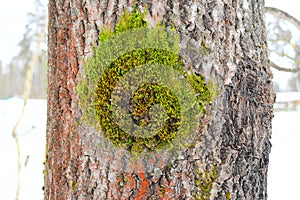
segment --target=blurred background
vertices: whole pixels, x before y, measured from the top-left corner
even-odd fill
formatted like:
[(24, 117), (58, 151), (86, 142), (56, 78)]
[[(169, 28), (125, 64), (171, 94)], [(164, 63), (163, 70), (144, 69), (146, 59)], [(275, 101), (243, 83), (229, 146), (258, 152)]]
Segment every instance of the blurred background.
[[(12, 0), (3, 2), (0, 8), (0, 25), (3, 29), (0, 33), (0, 153), (1, 157), (0, 174), (0, 198), (6, 200), (15, 199), (18, 195), (20, 200), (38, 200), (43, 199), (43, 188), (45, 145), (46, 117), (47, 51), (47, 0)], [(274, 106), (276, 112), (273, 120), (272, 149), (268, 177), (268, 192), (270, 200), (293, 199), (299, 198), (297, 189), (300, 172), (298, 168), (300, 161), (300, 151), (298, 125), (300, 121), (300, 29), (288, 20), (266, 12), (266, 25), (268, 33), (268, 42), (273, 74), (274, 88), (277, 94), (276, 104)], [(266, 0), (266, 5), (277, 8), (300, 20), (300, 12), (296, 9), (300, 7), (300, 2), (289, 0), (282, 1)]]

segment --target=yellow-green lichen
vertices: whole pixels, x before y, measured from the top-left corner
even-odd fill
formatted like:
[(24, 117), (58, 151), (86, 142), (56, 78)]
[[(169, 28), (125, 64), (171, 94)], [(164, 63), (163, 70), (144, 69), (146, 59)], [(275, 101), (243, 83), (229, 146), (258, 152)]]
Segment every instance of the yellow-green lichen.
[[(124, 148), (133, 153), (157, 150), (169, 145), (168, 148), (173, 148), (172, 141), (178, 134), (180, 128), (183, 129), (178, 140), (187, 136), (191, 130), (189, 122), (198, 120), (193, 118), (194, 115), (189, 116), (188, 113), (196, 107), (201, 113), (205, 113), (204, 104), (211, 103), (216, 93), (215, 85), (211, 82), (205, 82), (203, 76), (199, 75), (191, 75), (184, 70), (181, 59), (179, 55), (178, 41), (178, 37), (170, 36), (172, 33), (160, 30), (163, 28), (150, 28), (144, 18), (146, 13), (141, 13), (136, 6), (130, 14), (126, 11), (120, 16), (120, 20), (116, 25), (114, 30), (107, 28), (102, 28), (99, 37), (99, 45), (93, 49), (93, 55), (83, 65), (85, 75), (80, 80), (77, 86), (77, 90), (79, 97), (79, 104), (82, 109), (82, 120), (87, 124), (101, 129), (104, 137), (117, 147)], [(113, 114), (112, 95), (115, 93), (121, 93), (124, 88), (120, 89), (116, 89), (117, 84), (123, 76), (130, 71), (143, 65), (148, 66), (147, 70), (151, 70), (152, 65), (168, 66), (171, 70), (176, 70), (179, 76), (184, 77), (191, 86), (193, 90), (196, 101), (191, 103), (190, 107), (184, 108), (181, 102), (176, 98), (179, 96), (184, 96), (186, 92), (184, 83), (175, 80), (175, 89), (180, 92), (175, 93), (164, 85), (156, 83), (150, 83), (142, 85), (134, 92), (128, 107), (132, 120), (138, 125), (143, 127), (152, 122), (149, 116), (149, 112), (152, 106), (157, 104), (162, 107), (166, 115), (165, 124), (155, 135), (147, 137), (141, 137), (137, 134), (132, 134), (127, 132), (120, 128)], [(137, 40), (132, 42), (127, 37), (130, 33), (139, 34), (144, 41)], [(132, 30), (146, 28), (148, 31), (133, 32)], [(137, 48), (141, 42), (146, 48)], [(186, 119), (182, 122), (182, 113), (185, 113)], [(117, 103), (122, 102), (123, 98), (117, 98)]]
[(161, 190), (162, 197), (164, 197), (166, 193), (166, 191), (164, 187), (160, 187), (160, 192)]
[(199, 53), (202, 55), (207, 55), (208, 51), (208, 48), (205, 42), (205, 38), (203, 32), (202, 34), (201, 47), (199, 49)]
[(196, 173), (194, 174), (195, 176), (194, 182), (196, 187), (194, 193), (194, 198), (198, 200), (209, 200), (211, 195), (211, 191), (213, 187), (213, 184), (216, 180), (218, 175), (216, 166), (214, 165), (211, 166), (210, 170), (207, 170), (203, 169), (202, 172), (196, 164), (195, 165)]
[(230, 200), (231, 199), (231, 195), (230, 192), (226, 192), (226, 200)]
[(76, 182), (72, 181), (71, 183), (71, 187), (72, 191), (74, 191), (76, 186)]

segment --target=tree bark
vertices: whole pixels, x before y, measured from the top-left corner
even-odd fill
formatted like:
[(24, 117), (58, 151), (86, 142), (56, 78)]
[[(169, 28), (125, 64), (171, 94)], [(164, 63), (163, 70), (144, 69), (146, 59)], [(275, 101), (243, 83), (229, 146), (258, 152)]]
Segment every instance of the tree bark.
[[(158, 158), (149, 163), (131, 163), (123, 151), (107, 146), (106, 151), (100, 150), (99, 145), (105, 145), (95, 129), (82, 123), (80, 119), (82, 114), (79, 106), (76, 85), (83, 70), (82, 64), (92, 53), (92, 47), (98, 44), (98, 37), (102, 27), (113, 27), (125, 9), (132, 11), (134, 0), (121, 1), (115, 0), (91, 1), (81, 0), (51, 0), (49, 4), (49, 31), (48, 46), (49, 50), (48, 75), (47, 150), (45, 172), (45, 199), (153, 199), (267, 199), (267, 174), (270, 150), (271, 124), (273, 113), (274, 94), (268, 60), (264, 16), (264, 1), (256, 0), (234, 1), (194, 1), (170, 0), (136, 1), (137, 7), (141, 10), (147, 9), (146, 19), (152, 27), (158, 22), (165, 22), (174, 26), (177, 32), (187, 35), (196, 44), (205, 43), (206, 54), (199, 62), (190, 55), (193, 71), (214, 79), (220, 89), (220, 93), (214, 100), (211, 106), (207, 106), (207, 112), (198, 135), (193, 141), (193, 145), (186, 149), (178, 158), (174, 158), (170, 164), (166, 165)], [(149, 164), (154, 170), (149, 171)]]

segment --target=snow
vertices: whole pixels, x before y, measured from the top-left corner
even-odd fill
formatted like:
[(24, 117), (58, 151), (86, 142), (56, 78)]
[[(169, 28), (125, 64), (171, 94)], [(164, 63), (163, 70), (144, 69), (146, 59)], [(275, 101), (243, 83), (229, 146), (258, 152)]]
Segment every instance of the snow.
[(273, 121), (273, 130), (271, 142), (272, 142), (272, 150), (270, 156), (269, 171), (268, 184), (268, 188), (269, 200), (288, 200), (299, 199), (299, 188), (300, 172), (299, 168), (300, 164), (300, 144), (299, 146), (300, 138), (299, 126), (300, 118), (300, 111), (296, 112), (276, 112)]
[[(42, 188), (43, 184), (43, 164), (45, 152), (45, 138), (46, 116), (46, 100), (29, 100), (25, 112), (24, 116), (17, 131), (21, 148), (21, 181), (20, 200), (39, 200), (43, 199), (43, 192)], [(0, 100), (0, 156), (1, 160), (0, 171), (0, 177), (1, 199), (8, 200), (15, 199), (16, 186), (17, 180), (17, 154), (16, 145), (11, 133), (12, 130), (20, 114), (23, 103), (21, 99), (14, 98), (6, 100)], [(25, 162), (27, 155), (29, 157), (26, 167)]]
[(300, 100), (300, 92), (278, 92), (280, 93), (276, 93), (276, 102), (280, 103), (287, 102), (295, 101)]
[[(273, 122), (273, 132), (271, 141), (273, 146), (270, 156), (270, 160), (268, 182), (268, 200), (298, 199), (298, 189), (300, 177), (300, 172), (299, 168), (300, 164), (300, 144), (299, 146), (300, 136), (298, 130), (300, 115), (300, 111), (296, 112), (276, 112)], [(20, 200), (39, 200), (43, 199), (43, 192), (42, 188), (43, 184), (43, 164), (45, 152), (46, 109), (46, 100), (29, 100), (24, 117), (17, 132), (20, 137), (21, 151), (21, 161), (22, 165), (21, 174), (21, 183)], [(1, 199), (15, 199), (17, 175), (17, 153), (15, 143), (11, 135), (11, 131), (21, 111), (23, 101), (20, 99), (12, 98), (7, 100), (0, 100), (0, 154), (1, 158), (0, 173), (0, 177)], [(28, 154), (29, 158), (26, 167), (24, 163)]]

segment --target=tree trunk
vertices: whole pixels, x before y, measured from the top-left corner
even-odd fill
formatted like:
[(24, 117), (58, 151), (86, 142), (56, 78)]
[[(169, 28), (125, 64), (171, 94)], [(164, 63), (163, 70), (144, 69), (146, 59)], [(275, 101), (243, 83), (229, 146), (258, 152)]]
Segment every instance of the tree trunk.
[[(104, 139), (94, 127), (81, 121), (82, 113), (76, 86), (84, 73), (83, 64), (93, 54), (92, 50), (98, 43), (98, 37), (104, 27), (114, 28), (124, 10), (131, 11), (134, 6), (134, 0), (121, 1), (113, 0), (94, 1), (78, 0), (65, 1), (61, 0), (49, 1), (49, 43), (48, 80), (47, 149), (45, 172), (45, 199), (156, 199), (267, 199), (267, 172), (270, 152), (271, 122), (273, 111), (274, 94), (272, 84), (272, 77), (268, 64), (268, 60), (264, 16), (264, 1), (253, 0), (235, 1), (184, 1), (180, 0), (164, 1), (160, 0), (146, 1), (136, 0), (138, 10), (146, 11), (145, 19), (151, 27), (162, 21), (168, 26), (172, 25), (179, 34), (187, 36), (201, 55), (201, 59), (195, 59), (191, 53), (186, 54), (188, 61), (184, 62), (185, 68), (190, 68), (193, 73), (201, 74), (215, 82), (220, 90), (211, 105), (206, 105), (206, 115), (201, 117), (198, 131), (190, 145), (168, 163), (158, 155), (154, 159), (134, 160), (123, 148), (116, 148)], [(179, 44), (184, 48), (182, 39)]]

